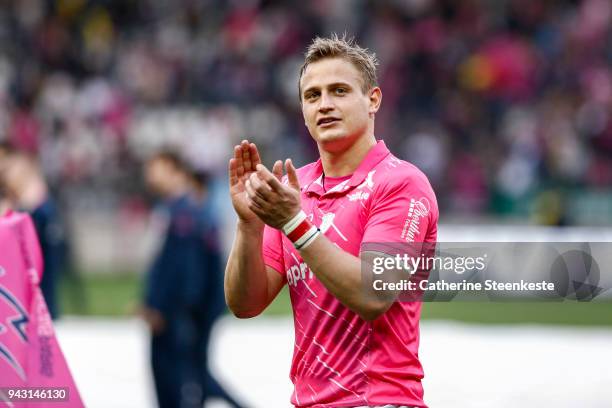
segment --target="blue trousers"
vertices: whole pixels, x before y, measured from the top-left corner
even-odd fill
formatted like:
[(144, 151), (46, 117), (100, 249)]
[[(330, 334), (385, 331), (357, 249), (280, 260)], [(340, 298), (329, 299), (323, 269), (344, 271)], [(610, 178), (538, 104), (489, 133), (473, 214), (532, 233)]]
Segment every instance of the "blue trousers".
[(192, 311), (177, 315), (166, 322), (166, 328), (162, 333), (152, 336), (151, 351), (151, 356), (153, 375), (159, 408), (201, 408), (207, 397), (214, 397), (223, 399), (233, 407), (242, 408), (240, 404), (226, 392), (210, 372), (208, 368), (208, 345), (214, 320), (197, 311)]

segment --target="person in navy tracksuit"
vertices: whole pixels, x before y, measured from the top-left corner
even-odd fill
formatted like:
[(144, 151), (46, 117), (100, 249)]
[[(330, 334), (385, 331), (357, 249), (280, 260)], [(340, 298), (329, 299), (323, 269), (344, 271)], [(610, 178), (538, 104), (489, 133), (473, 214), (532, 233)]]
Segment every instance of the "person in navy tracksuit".
[(50, 314), (53, 320), (59, 316), (59, 307), (57, 295), (59, 282), (62, 274), (65, 270), (67, 258), (67, 250), (64, 225), (62, 221), (54, 200), (48, 195), (46, 199), (30, 212), (39, 240), (44, 262), (44, 272), (40, 283), (40, 287), (46, 302)]
[(208, 348), (211, 334), (215, 321), (225, 312), (226, 308), (223, 287), (224, 262), (219, 240), (219, 232), (217, 222), (218, 217), (215, 212), (211, 197), (208, 190), (208, 176), (203, 171), (191, 170), (190, 177), (192, 191), (191, 198), (198, 211), (198, 234), (200, 239), (202, 262), (206, 279), (206, 284), (199, 287), (204, 291), (198, 294), (196, 303), (196, 321), (198, 321), (198, 356), (202, 362), (200, 375), (206, 396), (223, 399), (233, 407), (241, 406), (218, 382), (208, 368)]
[[(145, 285), (144, 307), (142, 313), (152, 332), (151, 353), (152, 369), (159, 407), (201, 407), (208, 395), (223, 397), (227, 395), (207, 370), (207, 347), (214, 314), (218, 314), (218, 306), (211, 307), (210, 302), (216, 303), (214, 292), (222, 289), (222, 284), (213, 272), (221, 266), (220, 253), (204, 242), (201, 206), (194, 200), (187, 168), (178, 155), (165, 151), (155, 155), (147, 161), (145, 169), (148, 186), (164, 200), (159, 209), (166, 221), (165, 233), (158, 253), (147, 274)], [(228, 395), (227, 401), (234, 403)]]

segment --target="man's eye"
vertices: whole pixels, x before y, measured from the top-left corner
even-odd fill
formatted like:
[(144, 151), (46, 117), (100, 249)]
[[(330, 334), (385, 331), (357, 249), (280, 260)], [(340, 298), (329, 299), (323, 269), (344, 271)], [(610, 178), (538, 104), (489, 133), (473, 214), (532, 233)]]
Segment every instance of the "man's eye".
[(316, 98), (318, 95), (318, 93), (311, 93), (307, 94), (305, 98), (308, 100), (310, 100)]
[(336, 94), (346, 94), (346, 89), (344, 88), (337, 88), (336, 90)]

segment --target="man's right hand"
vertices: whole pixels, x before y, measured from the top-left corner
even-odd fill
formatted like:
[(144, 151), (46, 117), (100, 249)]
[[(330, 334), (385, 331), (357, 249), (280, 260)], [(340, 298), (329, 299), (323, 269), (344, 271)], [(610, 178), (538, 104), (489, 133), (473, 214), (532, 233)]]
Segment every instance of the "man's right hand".
[[(241, 144), (234, 147), (234, 155), (229, 161), (229, 183), (231, 200), (239, 219), (235, 237), (225, 271), (224, 285), (226, 302), (233, 314), (240, 318), (247, 318), (255, 316), (261, 313), (277, 295), (284, 284), (282, 275), (265, 264), (262, 251), (263, 241), (264, 222), (250, 209), (253, 202), (247, 193), (246, 184), (250, 176), (256, 174), (256, 166), (262, 163), (256, 145), (245, 140)], [(272, 172), (279, 180), (282, 176), (282, 162), (276, 161)]]
[(264, 224), (248, 206), (248, 198), (246, 193), (245, 184), (246, 181), (252, 173), (256, 172), (256, 167), (261, 161), (256, 145), (245, 140), (239, 145), (234, 146), (234, 157), (229, 160), (229, 180), (230, 194), (233, 206), (238, 216), (240, 221), (250, 226), (263, 229)]

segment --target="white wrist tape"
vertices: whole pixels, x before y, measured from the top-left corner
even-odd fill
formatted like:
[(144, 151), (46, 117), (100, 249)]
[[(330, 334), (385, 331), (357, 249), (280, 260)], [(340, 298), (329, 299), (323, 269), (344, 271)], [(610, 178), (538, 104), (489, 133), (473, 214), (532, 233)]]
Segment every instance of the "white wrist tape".
[(303, 243), (302, 243), (298, 245), (298, 242), (294, 243), (295, 248), (299, 250), (302, 250), (306, 248), (312, 244), (319, 235), (321, 235), (321, 230), (320, 232), (319, 228), (313, 226), (313, 230), (312, 228), (307, 235), (306, 233), (304, 239)]
[(307, 218), (306, 213), (302, 210), (300, 210), (300, 212), (294, 216), (291, 220), (286, 223), (282, 228), (283, 233), (286, 235), (290, 234), (301, 222)]
[(294, 246), (298, 249), (302, 249), (313, 236), (317, 233), (318, 229), (316, 226), (312, 225), (309, 230), (305, 233), (298, 239), (294, 242)]
[(305, 248), (311, 244), (320, 233), (320, 230), (308, 220), (304, 211), (301, 211), (282, 227), (283, 232), (293, 244), (296, 249), (300, 250)]

